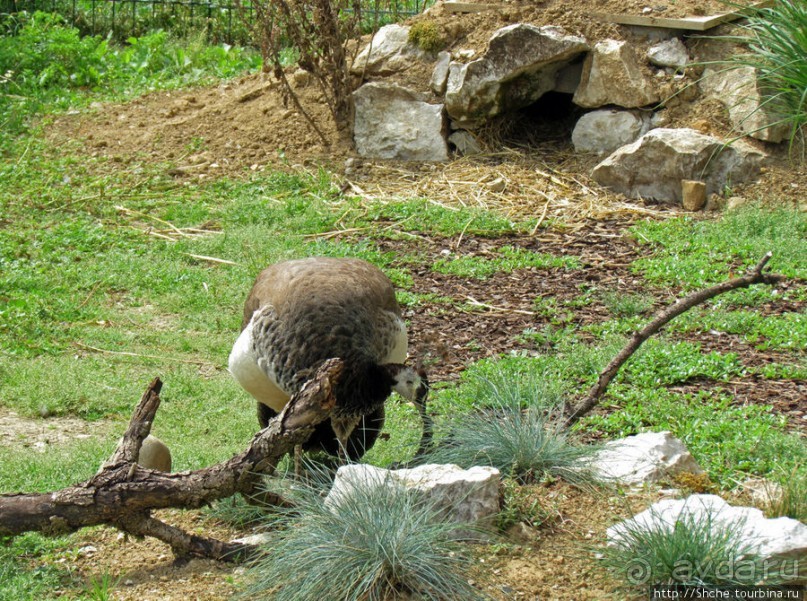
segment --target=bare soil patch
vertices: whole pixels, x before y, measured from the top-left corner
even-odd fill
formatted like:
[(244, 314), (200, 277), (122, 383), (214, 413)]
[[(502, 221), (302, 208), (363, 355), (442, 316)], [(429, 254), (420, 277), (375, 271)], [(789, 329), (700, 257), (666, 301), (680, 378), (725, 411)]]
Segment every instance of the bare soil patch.
[(107, 432), (111, 429), (111, 424), (104, 422), (88, 422), (79, 418), (67, 417), (58, 417), (43, 419), (33, 419), (22, 417), (15, 412), (0, 406), (0, 452), (5, 448), (18, 449), (22, 448), (43, 453), (50, 449), (80, 440), (91, 438)]

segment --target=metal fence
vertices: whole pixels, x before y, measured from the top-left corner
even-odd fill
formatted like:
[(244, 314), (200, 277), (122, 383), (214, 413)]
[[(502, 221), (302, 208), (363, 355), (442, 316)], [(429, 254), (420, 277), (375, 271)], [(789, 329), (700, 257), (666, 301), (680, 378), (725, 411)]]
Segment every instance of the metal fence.
[[(245, 24), (252, 21), (253, 10), (249, 0), (244, 0), (240, 8), (230, 0), (0, 0), (0, 16), (12, 15), (22, 11), (33, 12), (37, 10), (59, 14), (85, 34), (110, 36), (120, 40), (139, 36), (161, 28), (179, 36), (197, 32), (204, 32), (210, 42), (238, 45), (249, 45), (252, 41), (249, 29)], [(422, 11), (429, 0), (397, 0), (381, 8), (377, 5), (364, 9), (368, 24), (378, 25), (396, 21)]]

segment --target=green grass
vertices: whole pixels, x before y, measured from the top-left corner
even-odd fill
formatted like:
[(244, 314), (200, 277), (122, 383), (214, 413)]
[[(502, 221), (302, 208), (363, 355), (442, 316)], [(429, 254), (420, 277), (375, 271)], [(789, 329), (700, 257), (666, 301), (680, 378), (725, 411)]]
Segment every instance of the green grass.
[(803, 443), (797, 435), (786, 433), (784, 418), (773, 413), (771, 407), (763, 405), (735, 405), (729, 392), (702, 391), (696, 394), (681, 394), (661, 388), (638, 389), (625, 386), (615, 386), (604, 403), (612, 410), (607, 416), (589, 416), (583, 419), (580, 429), (613, 438), (623, 437), (649, 430), (669, 430), (687, 446), (703, 469), (721, 486), (732, 487), (736, 480), (751, 475), (770, 474), (780, 468), (802, 464), (807, 456)]
[(555, 256), (544, 253), (537, 253), (509, 246), (499, 248), (494, 257), (466, 257), (462, 256), (452, 259), (441, 259), (434, 263), (433, 269), (438, 272), (467, 278), (486, 279), (497, 273), (507, 273), (520, 269), (532, 268), (537, 269), (580, 269), (579, 258), (572, 256)]
[[(455, 300), (413, 288), (413, 273), (425, 264), (423, 256), (384, 252), (380, 240), (525, 234), (527, 227), (493, 211), (448, 207), (424, 198), (372, 201), (344, 196), (325, 170), (258, 174), (180, 185), (164, 174), (171, 165), (88, 157), (77, 143), (51, 149), (28, 119), (39, 112), (86, 106), (91, 101), (221, 75), (209, 67), (176, 67), (172, 41), (153, 37), (120, 49), (99, 40), (82, 41), (58, 23), (42, 21), (20, 39), (0, 39), (8, 66), (23, 42), (64, 45), (59, 62), (18, 67), (0, 93), (22, 94), (30, 105), (5, 98), (5, 134), (0, 139), (0, 406), (55, 429), (59, 422), (42, 419), (72, 416), (87, 420), (91, 437), (63, 447), (64, 453), (17, 453), (18, 446), (0, 446), (0, 492), (54, 490), (88, 478), (111, 452), (146, 384), (157, 375), (166, 382), (153, 432), (170, 446), (177, 471), (212, 465), (243, 449), (257, 427), (253, 402), (226, 373), (226, 359), (239, 327), (244, 296), (258, 271), (270, 262), (313, 254), (362, 257), (385, 269), (399, 288), (402, 303), (412, 308), (427, 303), (448, 314), (463, 309)], [(775, 292), (765, 286), (724, 296), (671, 324), (669, 332), (651, 340), (626, 366), (602, 403), (608, 414), (585, 418), (578, 431), (607, 438), (665, 428), (682, 438), (715, 482), (726, 489), (746, 475), (802, 474), (807, 463), (803, 444), (769, 407), (737, 404), (730, 381), (753, 374), (770, 379), (804, 379), (806, 328), (802, 312), (759, 317), (757, 307), (807, 300), (804, 286), (794, 284)], [(535, 298), (536, 326), (519, 335), (532, 348), (468, 365), (458, 383), (435, 383), (430, 403), (439, 436), (447, 436), (466, 420), (480, 439), (479, 416), (506, 417), (500, 408), (511, 407), (510, 422), (488, 419), (496, 453), (510, 454), (497, 464), (523, 477), (553, 471), (518, 458), (505, 444), (524, 433), (519, 448), (533, 450), (547, 437), (542, 416), (567, 399), (580, 398), (624, 342), (624, 337), (646, 321), (650, 297), (609, 295), (582, 283), (577, 298), (564, 303), (550, 297)], [(632, 231), (643, 252), (633, 269), (661, 299), (722, 280), (755, 264), (766, 251), (773, 248), (772, 270), (794, 277), (807, 277), (807, 217), (786, 208), (749, 207), (706, 222), (683, 218), (637, 224)], [(58, 587), (75, 588), (68, 575), (50, 560), (72, 541), (42, 542), (27, 536), (0, 545), (0, 599), (43, 597)], [(519, 269), (581, 269), (580, 259), (503, 246), (485, 256), (440, 261), (431, 268), (466, 278), (484, 278)], [(365, 459), (379, 466), (406, 459), (418, 444), (420, 422), (414, 408), (394, 400), (388, 404), (387, 440), (381, 440)], [(738, 336), (749, 345), (777, 352), (777, 362), (749, 369), (736, 353), (710, 352), (677, 336), (714, 330)], [(152, 54), (140, 75), (130, 65), (99, 75), (98, 83), (76, 87), (56, 64), (96, 77), (92, 71), (128, 53)], [(613, 317), (581, 332), (572, 319), (575, 309), (603, 301)], [(202, 228), (207, 234), (168, 241), (148, 234), (150, 229), (168, 229), (165, 222), (176, 228)], [(685, 394), (669, 390), (670, 386), (704, 384), (701, 392)], [(513, 502), (514, 515), (542, 514)], [(11, 109), (20, 120), (16, 135), (9, 134)], [(195, 259), (189, 255), (213, 256), (233, 264)], [(50, 68), (41, 87), (33, 82)], [(346, 230), (354, 234), (334, 237), (329, 233)], [(494, 456), (486, 447), (474, 455)]]
[[(697, 220), (685, 217), (661, 221), (644, 221), (631, 228), (639, 244), (649, 244), (652, 253), (634, 262), (632, 269), (653, 284), (679, 286), (688, 292), (727, 279), (732, 273), (739, 275), (756, 264), (770, 250), (775, 254), (769, 264), (772, 272), (807, 280), (807, 262), (803, 261), (807, 253), (807, 216), (802, 212), (782, 207), (773, 209), (750, 206), (728, 212), (719, 220)], [(776, 295), (767, 287), (759, 291), (735, 293), (735, 299), (753, 295), (775, 299)]]
[(53, 592), (70, 583), (70, 574), (66, 567), (58, 565), (55, 560), (65, 551), (69, 544), (68, 538), (47, 538), (37, 534), (24, 534), (12, 540), (4, 540), (0, 537), (0, 601), (12, 601), (55, 598)]
[(79, 30), (66, 24), (60, 16), (39, 12), (30, 14), (22, 12), (16, 15), (13, 35), (0, 35), (0, 132), (18, 132), (29, 124), (32, 116), (48, 111), (75, 108), (88, 104), (91, 97), (87, 92), (94, 92), (93, 98), (117, 98), (159, 89), (187, 86), (216, 78), (232, 77), (259, 66), (261, 60), (256, 53), (224, 45), (210, 46), (204, 43), (204, 35), (197, 34), (180, 43), (171, 40), (165, 31), (157, 31), (128, 39), (126, 45), (116, 45), (99, 36), (81, 36)]
[(769, 503), (764, 509), (769, 518), (788, 517), (807, 523), (807, 472), (804, 468), (804, 464), (797, 464), (793, 469), (789, 470), (780, 469), (776, 475), (776, 482), (780, 485), (781, 494), (776, 494), (775, 490), (769, 491)]
[(761, 350), (791, 350), (803, 352), (807, 349), (807, 314), (790, 312), (779, 315), (766, 315), (750, 310), (714, 310), (696, 309), (682, 316), (671, 328), (672, 331), (688, 332), (693, 331), (703, 332), (718, 331), (737, 335), (747, 343)]

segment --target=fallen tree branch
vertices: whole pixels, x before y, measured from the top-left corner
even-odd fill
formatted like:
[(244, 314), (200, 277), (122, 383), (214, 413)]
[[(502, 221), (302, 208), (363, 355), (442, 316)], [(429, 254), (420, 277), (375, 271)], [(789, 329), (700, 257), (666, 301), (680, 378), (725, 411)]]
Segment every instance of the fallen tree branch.
[(0, 495), (0, 536), (14, 536), (31, 530), (49, 534), (64, 534), (92, 525), (108, 524), (135, 536), (152, 536), (169, 544), (177, 557), (198, 556), (235, 561), (254, 551), (254, 547), (236, 543), (227, 543), (186, 533), (151, 516), (152, 510), (168, 508), (193, 509), (240, 492), (248, 496), (253, 493), (262, 475), (271, 471), (283, 456), (308, 439), (316, 425), (328, 417), (335, 402), (331, 388), (343, 369), (341, 360), (333, 359), (324, 363), (314, 376), (265, 429), (257, 433), (246, 450), (227, 461), (201, 470), (179, 473), (166, 473), (144, 468), (136, 463), (142, 443), (148, 434), (160, 404), (159, 394), (162, 384), (157, 378), (148, 387), (134, 413), (127, 430), (113, 455), (95, 476), (85, 482), (52, 493)]
[(644, 342), (674, 318), (712, 298), (730, 291), (761, 283), (769, 285), (775, 285), (787, 278), (783, 276), (764, 272), (766, 266), (772, 256), (772, 252), (768, 252), (753, 269), (743, 276), (729, 280), (690, 294), (660, 312), (643, 328), (634, 334), (626, 345), (604, 369), (584, 400), (572, 411), (567, 410), (566, 427), (570, 427), (595, 407), (620, 368), (638, 349)]

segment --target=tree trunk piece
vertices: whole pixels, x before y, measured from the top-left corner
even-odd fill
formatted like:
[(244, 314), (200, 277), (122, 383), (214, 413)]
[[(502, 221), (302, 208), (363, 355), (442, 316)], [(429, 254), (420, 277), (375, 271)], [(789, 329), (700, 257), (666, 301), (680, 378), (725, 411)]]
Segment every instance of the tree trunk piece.
[(151, 517), (151, 510), (168, 508), (198, 508), (237, 493), (252, 494), (262, 475), (272, 470), (283, 456), (308, 439), (316, 425), (328, 417), (335, 402), (331, 388), (343, 369), (341, 360), (333, 359), (326, 362), (277, 417), (264, 429), (257, 433), (246, 450), (225, 462), (192, 472), (165, 473), (141, 467), (135, 462), (143, 440), (148, 434), (159, 404), (160, 379), (156, 379), (149, 385), (135, 411), (125, 435), (110, 459), (95, 476), (85, 482), (52, 493), (0, 495), (0, 536), (14, 536), (31, 530), (53, 535), (69, 533), (88, 526), (109, 524), (135, 536), (152, 536), (169, 544), (178, 556), (197, 556), (237, 561), (254, 550), (247, 545), (233, 544), (191, 535)]

